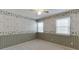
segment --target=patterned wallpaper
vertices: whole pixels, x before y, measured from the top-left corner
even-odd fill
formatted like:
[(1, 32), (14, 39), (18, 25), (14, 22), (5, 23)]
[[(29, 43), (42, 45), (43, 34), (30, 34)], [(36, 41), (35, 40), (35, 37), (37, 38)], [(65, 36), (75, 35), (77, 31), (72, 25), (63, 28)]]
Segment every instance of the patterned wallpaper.
[(63, 13), (56, 15), (54, 15), (48, 18), (44, 19), (42, 19), (44, 23), (44, 32), (47, 33), (51, 33), (56, 34), (56, 20), (60, 18), (66, 17), (70, 17), (71, 21), (70, 19), (71, 24), (70, 25), (70, 29), (71, 35), (79, 35), (79, 10), (75, 10), (73, 11), (68, 12), (64, 13)]
[(37, 21), (31, 20), (30, 20), (20, 15), (12, 14), (14, 13), (8, 13), (10, 12), (0, 10), (0, 35), (4, 35), (15, 34), (28, 33), (35, 33), (36, 31), (36, 25), (37, 27), (36, 22)]

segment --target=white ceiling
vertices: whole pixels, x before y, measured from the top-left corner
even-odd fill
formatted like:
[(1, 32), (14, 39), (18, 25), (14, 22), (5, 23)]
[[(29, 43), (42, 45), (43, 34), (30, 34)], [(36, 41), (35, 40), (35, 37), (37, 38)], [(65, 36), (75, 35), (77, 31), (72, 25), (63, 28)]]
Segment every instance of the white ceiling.
[(69, 9), (48, 9), (49, 13), (42, 13), (41, 15), (37, 15), (37, 12), (32, 10), (33, 9), (4, 9), (6, 10), (13, 13), (24, 16), (31, 19), (38, 19), (42, 18), (56, 14), (69, 11)]

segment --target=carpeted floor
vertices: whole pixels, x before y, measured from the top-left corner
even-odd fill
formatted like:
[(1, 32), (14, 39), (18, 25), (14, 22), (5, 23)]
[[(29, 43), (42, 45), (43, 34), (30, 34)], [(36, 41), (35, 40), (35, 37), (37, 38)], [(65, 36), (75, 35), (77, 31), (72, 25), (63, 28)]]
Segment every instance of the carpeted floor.
[(36, 40), (33, 40), (23, 43), (16, 45), (6, 48), (1, 49), (3, 50), (74, 50), (74, 49), (60, 45), (46, 41), (38, 39), (34, 39)]

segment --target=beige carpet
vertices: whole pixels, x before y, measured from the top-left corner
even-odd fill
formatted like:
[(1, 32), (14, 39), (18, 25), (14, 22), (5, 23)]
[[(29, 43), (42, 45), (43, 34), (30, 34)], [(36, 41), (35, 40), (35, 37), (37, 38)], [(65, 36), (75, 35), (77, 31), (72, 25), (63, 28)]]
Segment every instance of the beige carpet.
[(6, 48), (2, 49), (3, 50), (74, 50), (71, 48), (63, 46), (53, 43), (47, 41), (36, 39), (31, 41), (30, 41), (16, 45)]

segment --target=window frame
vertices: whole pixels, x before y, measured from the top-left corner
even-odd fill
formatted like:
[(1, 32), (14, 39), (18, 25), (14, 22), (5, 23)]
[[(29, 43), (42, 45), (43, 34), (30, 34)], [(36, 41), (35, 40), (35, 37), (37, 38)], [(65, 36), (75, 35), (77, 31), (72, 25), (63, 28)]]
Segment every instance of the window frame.
[[(70, 28), (71, 24), (71, 20), (70, 17), (64, 17), (62, 18), (56, 19), (56, 34), (65, 35), (70, 35), (71, 31), (71, 26)], [(57, 24), (57, 20), (64, 20), (65, 18), (69, 18), (68, 22), (69, 20), (69, 24), (68, 29), (69, 29), (68, 33), (64, 33), (60, 32), (62, 33), (57, 33), (57, 26), (58, 28)], [(68, 26), (63, 26), (66, 28)], [(63, 27), (61, 26), (60, 26), (59, 27)], [(62, 29), (63, 28), (61, 28), (61, 29)]]
[[(37, 23), (37, 32), (43, 33), (44, 31), (44, 25), (43, 21), (38, 21)], [(43, 24), (42, 28), (43, 26), (42, 31), (39, 31), (39, 24), (38, 26), (39, 23), (43, 23)]]

